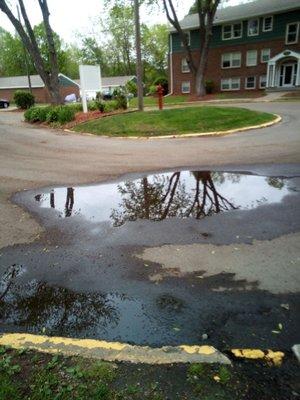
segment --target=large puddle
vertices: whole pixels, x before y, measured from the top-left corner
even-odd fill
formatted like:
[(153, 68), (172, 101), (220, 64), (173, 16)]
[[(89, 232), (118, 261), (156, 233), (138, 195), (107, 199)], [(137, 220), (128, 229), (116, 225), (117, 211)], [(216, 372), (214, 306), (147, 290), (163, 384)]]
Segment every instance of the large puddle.
[[(16, 195), (15, 201), (39, 216), (46, 228), (45, 235), (31, 244), (3, 249), (0, 260), (0, 330), (43, 333), (60, 336), (91, 337), (150, 345), (181, 344), (198, 344), (202, 342), (202, 334), (207, 333), (211, 344), (222, 345), (225, 336), (228, 346), (260, 346), (281, 347), (276, 341), (286, 339), (286, 332), (293, 332), (289, 342), (295, 343), (298, 332), (297, 319), (293, 319), (292, 326), (279, 335), (269, 336), (280, 320), (284, 327), (291, 323), (286, 312), (279, 304), (288, 304), (295, 316), (298, 291), (297, 269), (299, 260), (295, 233), (300, 230), (299, 211), (299, 178), (269, 177), (234, 172), (178, 171), (125, 178), (120, 182), (70, 187), (52, 187), (22, 192)], [(253, 343), (253, 325), (256, 329), (255, 343)]]
[(128, 221), (145, 220), (160, 221), (171, 217), (201, 219), (207, 216), (226, 211), (252, 209), (261, 205), (281, 202), (283, 198), (293, 190), (287, 183), (285, 179), (250, 175), (235, 173), (199, 171), (182, 171), (150, 175), (139, 179), (129, 180), (119, 183), (102, 184), (89, 186), (67, 187), (54, 188), (44, 192), (35, 194), (32, 199), (37, 207), (54, 209), (57, 217), (64, 218), (80, 216), (90, 221), (97, 222), (109, 221), (113, 226), (121, 226)]

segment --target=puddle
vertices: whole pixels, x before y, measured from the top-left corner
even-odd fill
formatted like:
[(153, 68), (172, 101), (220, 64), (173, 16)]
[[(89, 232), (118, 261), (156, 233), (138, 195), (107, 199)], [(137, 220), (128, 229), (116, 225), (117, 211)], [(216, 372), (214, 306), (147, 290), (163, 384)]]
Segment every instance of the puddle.
[(52, 209), (56, 211), (55, 215), (60, 218), (67, 218), (79, 216), (89, 221), (98, 222), (108, 222), (115, 227), (124, 225), (128, 221), (144, 220), (159, 221), (169, 218), (189, 218), (200, 219), (217, 213), (235, 210), (253, 209), (265, 204), (280, 203), (284, 197), (293, 191), (289, 185), (287, 179), (266, 177), (235, 173), (199, 171), (183, 171), (150, 175), (142, 178), (120, 182), (87, 186), (51, 188), (48, 192), (35, 193), (31, 200), (31, 205), (35, 209)]

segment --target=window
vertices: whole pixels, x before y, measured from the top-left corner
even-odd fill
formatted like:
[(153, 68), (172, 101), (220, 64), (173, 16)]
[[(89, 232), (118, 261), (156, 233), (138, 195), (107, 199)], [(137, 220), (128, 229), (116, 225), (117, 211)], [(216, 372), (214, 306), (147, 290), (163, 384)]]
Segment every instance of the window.
[(256, 66), (257, 64), (257, 50), (251, 50), (247, 51), (246, 67), (247, 66)]
[(267, 16), (269, 17), (264, 17), (263, 20), (263, 29), (262, 27), (263, 32), (268, 32), (273, 30), (273, 16)]
[[(188, 32), (184, 33), (184, 34), (187, 40), (188, 45), (190, 46), (190, 32)], [(181, 47), (185, 46), (184, 45), (182, 41), (181, 42)]]
[(253, 19), (248, 21), (248, 36), (255, 36), (259, 34), (259, 20), (257, 19)]
[(291, 23), (287, 25), (286, 34), (286, 44), (293, 44), (298, 43), (299, 33), (299, 27), (300, 23), (298, 22), (296, 23)]
[(241, 53), (239, 52), (235, 52), (233, 53), (226, 53), (222, 55), (222, 63), (221, 65), (223, 69), (230, 68), (237, 68), (241, 67)]
[(183, 58), (181, 61), (181, 69), (182, 73), (186, 73), (190, 72), (190, 69), (188, 64), (186, 58)]
[(265, 63), (269, 61), (271, 52), (271, 49), (262, 49), (261, 52), (261, 63)]
[(242, 24), (241, 22), (239, 23), (227, 25), (223, 25), (222, 30), (222, 38), (223, 40), (227, 40), (241, 38), (242, 36)]
[(187, 82), (182, 82), (181, 89), (182, 93), (185, 94), (190, 93), (190, 81), (185, 81)]
[(256, 87), (256, 77), (247, 77), (246, 79), (245, 88), (248, 89), (255, 89)]
[(221, 89), (222, 91), (231, 90), (239, 90), (240, 88), (240, 78), (229, 78), (227, 79), (222, 79), (221, 82)]
[(260, 75), (260, 83), (259, 87), (262, 89), (266, 88), (267, 78), (267, 76), (266, 75), (262, 75), (261, 77)]

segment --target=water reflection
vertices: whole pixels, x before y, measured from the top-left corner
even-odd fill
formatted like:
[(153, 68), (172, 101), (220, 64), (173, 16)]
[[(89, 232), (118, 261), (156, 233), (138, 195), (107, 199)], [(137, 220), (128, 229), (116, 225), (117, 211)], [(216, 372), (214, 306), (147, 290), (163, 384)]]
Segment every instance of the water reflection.
[(274, 177), (270, 178), (243, 174), (202, 171), (183, 171), (179, 172), (150, 175), (140, 179), (130, 180), (121, 183), (101, 184), (96, 186), (59, 188), (53, 189), (49, 193), (35, 194), (35, 202), (43, 208), (55, 208), (59, 213), (59, 217), (69, 217), (79, 215), (96, 222), (110, 221), (114, 226), (120, 226), (129, 221), (134, 221), (138, 219), (145, 219), (155, 221), (160, 221), (170, 217), (199, 219), (225, 211), (255, 208), (262, 204), (280, 202), (285, 196), (291, 192), (284, 179)]
[[(6, 289), (0, 295), (0, 320), (1, 324), (6, 324), (26, 327), (35, 331), (42, 331), (45, 327), (49, 333), (55, 333), (59, 332), (72, 333), (92, 328), (99, 325), (103, 327), (109, 324), (117, 324), (119, 317), (119, 313), (107, 296), (97, 293), (80, 293), (61, 287), (52, 287), (43, 282), (33, 280), (26, 284), (22, 285), (15, 285), (13, 278), (10, 285), (6, 285)], [(1, 280), (2, 285), (5, 279), (6, 275)]]

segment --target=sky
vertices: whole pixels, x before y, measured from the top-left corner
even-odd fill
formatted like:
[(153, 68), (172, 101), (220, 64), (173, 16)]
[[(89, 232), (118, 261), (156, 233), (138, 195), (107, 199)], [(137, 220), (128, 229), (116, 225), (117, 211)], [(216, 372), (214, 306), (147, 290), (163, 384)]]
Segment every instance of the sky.
[[(104, 10), (103, 0), (48, 0), (48, 6), (51, 14), (50, 17), (50, 22), (53, 29), (62, 37), (64, 41), (69, 43), (76, 42), (76, 31), (84, 34), (89, 32), (92, 18), (103, 14)], [(24, 0), (29, 17), (33, 25), (38, 24), (42, 19), (37, 0)], [(167, 23), (167, 20), (163, 12), (158, 13), (150, 13), (142, 8), (141, 11), (141, 21), (150, 24), (159, 23)], [(182, 0), (180, 10), (177, 12), (180, 19), (184, 17), (195, 0)], [(13, 31), (12, 25), (5, 15), (0, 10), (0, 26), (6, 30)], [(229, 0), (228, 5), (235, 5), (241, 2), (240, 0)], [(12, 5), (16, 4), (16, 0), (7, 0)]]

